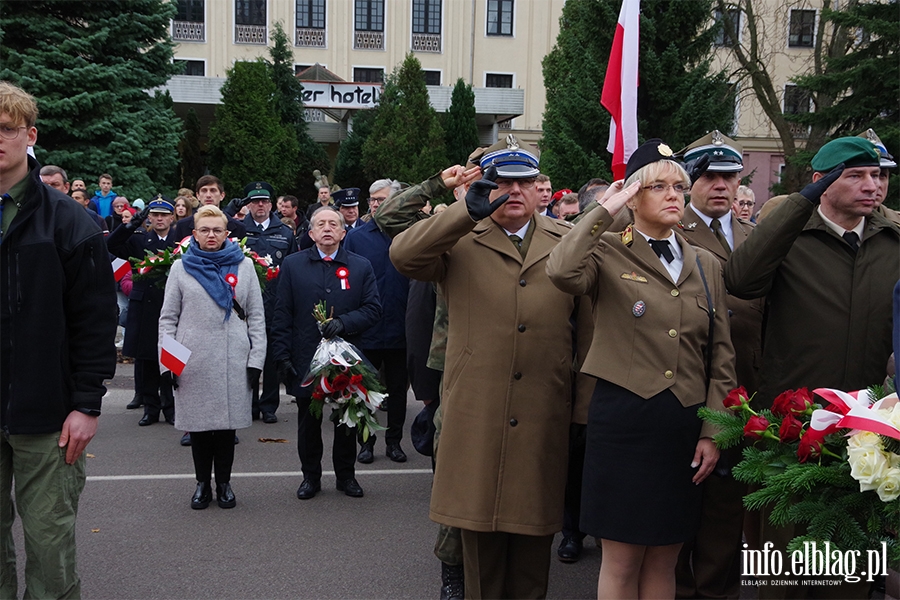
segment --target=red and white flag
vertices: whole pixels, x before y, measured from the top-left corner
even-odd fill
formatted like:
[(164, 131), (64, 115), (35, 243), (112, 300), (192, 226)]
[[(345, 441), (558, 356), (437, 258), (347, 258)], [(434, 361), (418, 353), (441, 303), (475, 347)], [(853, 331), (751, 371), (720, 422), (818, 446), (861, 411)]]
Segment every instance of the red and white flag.
[(612, 169), (614, 178), (618, 180), (624, 177), (627, 161), (638, 145), (637, 118), (639, 26), (640, 0), (623, 0), (617, 24), (601, 97), (601, 105), (611, 113), (610, 133), (607, 150), (613, 154)]
[(160, 358), (160, 362), (163, 367), (177, 376), (180, 376), (192, 352), (168, 334), (164, 334)]
[(112, 260), (112, 268), (114, 272), (115, 281), (120, 282), (131, 270), (131, 266), (129, 262), (120, 258), (116, 258)]

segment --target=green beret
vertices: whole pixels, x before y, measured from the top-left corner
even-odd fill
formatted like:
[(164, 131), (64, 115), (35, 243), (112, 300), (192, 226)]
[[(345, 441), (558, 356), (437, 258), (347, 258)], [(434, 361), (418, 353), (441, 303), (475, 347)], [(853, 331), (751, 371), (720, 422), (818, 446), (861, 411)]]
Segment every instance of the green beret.
[(843, 162), (846, 167), (880, 167), (880, 156), (873, 143), (869, 140), (858, 137), (843, 137), (831, 141), (821, 147), (810, 163), (815, 172), (828, 172)]

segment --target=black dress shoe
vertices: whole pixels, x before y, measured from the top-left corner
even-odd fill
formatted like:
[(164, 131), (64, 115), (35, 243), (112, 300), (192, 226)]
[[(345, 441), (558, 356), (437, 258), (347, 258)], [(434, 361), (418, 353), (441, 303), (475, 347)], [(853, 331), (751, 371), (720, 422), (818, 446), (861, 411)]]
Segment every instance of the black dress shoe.
[(175, 422), (175, 420), (174, 415), (172, 416), (165, 416), (165, 421), (166, 423), (174, 426)]
[(355, 479), (356, 478), (351, 478), (342, 481), (338, 480), (335, 488), (339, 491), (343, 491), (347, 496), (354, 497), (362, 497), (364, 493), (361, 487)]
[(583, 543), (571, 537), (564, 537), (559, 546), (557, 552), (558, 558), (561, 562), (568, 563), (573, 563), (578, 561), (583, 547)]
[(373, 452), (374, 446), (374, 439), (370, 438), (367, 442), (362, 445), (357, 457), (358, 462), (364, 464), (371, 464), (374, 460), (374, 456)]
[(148, 426), (159, 422), (159, 416), (152, 416), (146, 413), (141, 419), (138, 424), (140, 426)]
[(258, 412), (253, 412), (252, 415), (252, 421), (256, 421), (260, 419), (260, 413)]
[(311, 499), (321, 490), (321, 485), (320, 481), (312, 481), (308, 479), (304, 479), (299, 487), (297, 491), (297, 498), (302, 500)]
[(196, 490), (191, 500), (191, 509), (201, 510), (208, 507), (212, 499), (212, 491), (210, 482), (198, 482)]
[(386, 450), (386, 455), (391, 461), (395, 462), (402, 463), (407, 461), (407, 457), (401, 448), (399, 444), (388, 444)]
[(269, 412), (264, 412), (262, 416), (263, 422), (269, 424), (277, 423), (278, 419), (275, 413)]
[(140, 395), (136, 393), (130, 403), (126, 405), (126, 409), (135, 409), (143, 407), (143, 402)]
[(235, 434), (234, 439), (234, 445), (238, 445), (240, 442), (239, 438), (238, 438), (237, 434)]
[(192, 442), (190, 432), (185, 432), (181, 438), (180, 443), (181, 446), (191, 446)]
[(464, 596), (464, 569), (463, 565), (451, 565), (442, 562), (442, 586), (440, 596), (440, 600), (463, 600)]
[(224, 483), (216, 483), (216, 495), (218, 506), (224, 509), (232, 508), (236, 506), (236, 499), (229, 482)]

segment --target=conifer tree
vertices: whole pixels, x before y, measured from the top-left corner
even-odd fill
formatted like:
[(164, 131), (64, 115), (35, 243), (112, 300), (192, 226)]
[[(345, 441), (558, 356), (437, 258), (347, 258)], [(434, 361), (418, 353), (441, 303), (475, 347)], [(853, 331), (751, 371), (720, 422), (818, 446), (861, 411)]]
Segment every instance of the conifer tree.
[(356, 187), (365, 191), (371, 182), (365, 174), (365, 169), (363, 157), (363, 148), (372, 130), (378, 109), (378, 108), (366, 110), (360, 110), (355, 113), (352, 120), (352, 128), (347, 138), (341, 143), (336, 160), (333, 183), (343, 188)]
[(370, 181), (387, 177), (405, 182), (418, 183), (446, 167), (444, 135), (437, 113), (430, 104), (421, 64), (413, 54), (409, 53), (402, 64), (386, 81), (371, 134), (363, 146), (363, 155), (366, 173)]
[[(641, 4), (638, 109), (639, 141), (658, 136), (676, 150), (713, 129), (730, 130), (734, 115), (733, 95), (723, 73), (710, 73), (708, 54), (715, 31), (704, 28), (712, 13), (712, 0), (643, 0)], [(610, 115), (599, 103), (621, 0), (568, 0), (563, 8), (556, 45), (542, 62), (547, 100), (543, 124), (541, 170), (549, 175), (555, 188), (577, 188), (591, 177), (610, 177), (611, 156), (607, 149)]]
[(221, 90), (222, 102), (216, 109), (216, 119), (209, 131), (209, 160), (211, 171), (222, 180), (229, 196), (240, 196), (245, 185), (253, 181), (263, 180), (269, 182), (280, 196), (286, 190), (292, 190), (296, 180), (298, 148), (294, 127), (282, 124), (278, 109), (276, 87), (269, 75), (269, 68), (262, 58), (252, 62), (237, 61), (227, 73), (227, 79)]
[(443, 116), (447, 158), (450, 163), (464, 165), (469, 154), (478, 147), (479, 143), (477, 124), (475, 118), (475, 95), (471, 85), (466, 84), (461, 77), (455, 84), (451, 98), (451, 104), (448, 110)]
[(193, 107), (188, 110), (184, 123), (185, 134), (180, 147), (181, 164), (180, 183), (179, 187), (185, 187), (193, 189), (196, 182), (205, 172), (200, 144), (201, 130), (201, 125), (196, 112)]
[(3, 2), (0, 14), (0, 79), (13, 82), (35, 96), (40, 110), (36, 156), (42, 164), (56, 164), (91, 183), (104, 171), (113, 175), (116, 190), (130, 197), (148, 197), (167, 188), (177, 175), (181, 123), (170, 107), (171, 101), (164, 94), (147, 92), (165, 84), (181, 67), (172, 63), (173, 47), (169, 34), (170, 20), (175, 14), (174, 4), (157, 0), (94, 0), (90, 2), (70, 2), (59, 0), (30, 0), (26, 2)]

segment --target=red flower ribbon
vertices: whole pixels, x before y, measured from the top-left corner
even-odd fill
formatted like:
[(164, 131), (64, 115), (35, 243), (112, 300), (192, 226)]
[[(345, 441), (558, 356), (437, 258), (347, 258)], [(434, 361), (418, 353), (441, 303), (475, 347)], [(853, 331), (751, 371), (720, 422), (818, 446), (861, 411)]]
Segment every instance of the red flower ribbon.
[(339, 279), (341, 284), (341, 289), (346, 290), (350, 289), (349, 278), (349, 270), (345, 267), (341, 266), (336, 271), (336, 275)]
[(237, 276), (234, 274), (228, 274), (225, 276), (225, 280), (233, 289), (236, 288), (236, 287), (238, 280)]

